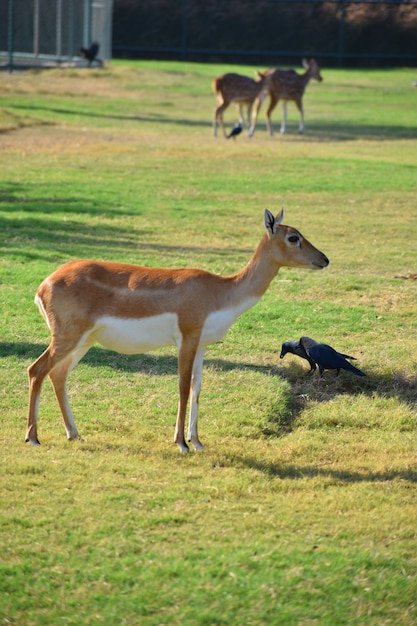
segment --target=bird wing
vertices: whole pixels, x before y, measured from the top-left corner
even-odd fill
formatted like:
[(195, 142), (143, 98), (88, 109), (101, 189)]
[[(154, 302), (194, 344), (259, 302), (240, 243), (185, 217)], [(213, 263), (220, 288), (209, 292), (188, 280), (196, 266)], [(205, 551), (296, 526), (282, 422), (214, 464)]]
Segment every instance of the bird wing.
[(299, 341), (299, 344), (308, 352), (309, 349), (314, 346), (319, 344), (315, 340), (311, 338), (306, 336), (302, 336)]
[(364, 377), (366, 375), (360, 370), (347, 361), (345, 357), (330, 346), (326, 344), (318, 344), (309, 348), (308, 352), (318, 365), (325, 369), (343, 369)]
[(336, 351), (330, 346), (326, 344), (317, 344), (312, 346), (308, 350), (308, 352), (315, 361), (322, 366), (327, 369), (332, 369), (336, 368), (341, 367), (341, 363), (345, 363), (345, 359)]

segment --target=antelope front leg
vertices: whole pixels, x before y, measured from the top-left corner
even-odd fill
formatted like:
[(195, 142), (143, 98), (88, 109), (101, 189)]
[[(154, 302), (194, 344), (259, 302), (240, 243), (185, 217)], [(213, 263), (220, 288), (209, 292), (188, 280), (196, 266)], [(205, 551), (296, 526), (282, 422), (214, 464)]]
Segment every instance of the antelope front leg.
[(182, 344), (178, 356), (179, 388), (179, 402), (174, 440), (182, 452), (189, 452), (189, 448), (185, 440), (184, 432), (186, 409), (190, 392), (192, 373), (200, 335), (196, 338), (183, 338)]
[(184, 434), (185, 416), (189, 393), (191, 373), (187, 382), (186, 376), (180, 374), (179, 391), (180, 396), (174, 437), (174, 441), (178, 446), (181, 452), (185, 453), (189, 452), (189, 448), (185, 440)]
[(201, 386), (203, 361), (205, 352), (205, 348), (200, 348), (195, 356), (191, 380), (191, 396), (190, 417), (187, 438), (189, 442), (191, 442), (195, 450), (203, 450), (203, 446), (199, 440), (197, 427), (199, 406), (199, 397)]

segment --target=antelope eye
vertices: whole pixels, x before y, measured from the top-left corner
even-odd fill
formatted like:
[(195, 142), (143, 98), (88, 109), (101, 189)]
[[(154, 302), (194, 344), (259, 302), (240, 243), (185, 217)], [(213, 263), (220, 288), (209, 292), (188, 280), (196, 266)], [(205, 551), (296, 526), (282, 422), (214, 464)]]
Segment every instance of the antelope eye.
[(294, 244), (298, 244), (300, 241), (300, 239), (298, 235), (289, 235), (287, 239), (289, 243)]

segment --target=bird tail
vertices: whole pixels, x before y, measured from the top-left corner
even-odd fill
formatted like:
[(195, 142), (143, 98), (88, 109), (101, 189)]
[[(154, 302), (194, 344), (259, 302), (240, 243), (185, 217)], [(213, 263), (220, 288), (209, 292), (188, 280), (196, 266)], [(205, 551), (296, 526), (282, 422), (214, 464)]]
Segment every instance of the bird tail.
[(366, 376), (366, 374), (361, 370), (353, 365), (347, 361), (346, 360), (346, 364), (345, 369), (359, 376)]

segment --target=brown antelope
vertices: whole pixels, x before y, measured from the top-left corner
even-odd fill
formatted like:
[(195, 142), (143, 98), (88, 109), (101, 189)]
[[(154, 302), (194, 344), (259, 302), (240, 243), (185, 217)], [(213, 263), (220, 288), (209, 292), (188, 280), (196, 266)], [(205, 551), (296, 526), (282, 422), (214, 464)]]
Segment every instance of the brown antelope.
[(327, 257), (306, 240), (297, 229), (282, 225), (283, 209), (276, 217), (266, 208), (265, 213), (265, 233), (248, 264), (239, 272), (231, 276), (223, 277), (198, 269), (159, 269), (127, 264), (81, 260), (70, 262), (61, 267), (43, 281), (37, 291), (35, 300), (50, 329), (51, 339), (49, 346), (28, 369), (30, 390), (26, 441), (39, 446), (37, 431), (38, 409), (42, 384), (47, 374), (51, 380), (62, 414), (68, 439), (80, 439), (68, 400), (66, 385), (68, 374), (96, 341), (109, 349), (126, 354), (135, 354), (174, 344), (178, 348), (179, 402), (174, 441), (184, 453), (189, 449), (184, 436), (184, 426), (187, 403), (191, 392), (188, 438), (196, 450), (202, 449), (197, 430), (198, 410), (204, 352), (208, 345), (220, 340), (238, 316), (256, 304), (282, 266), (322, 269), (329, 264)]
[[(309, 61), (303, 59), (303, 65), (306, 69), (305, 73), (301, 75), (292, 70), (271, 69), (262, 74), (267, 78), (268, 86), (268, 92), (270, 96), (270, 103), (266, 113), (268, 130), (272, 137), (273, 131), (271, 120), (271, 114), (279, 100), (283, 100), (283, 114), (280, 132), (284, 135), (286, 131), (287, 109), (287, 101), (294, 101), (300, 113), (300, 118), (299, 133), (304, 133), (304, 120), (303, 97), (304, 92), (309, 82), (313, 78), (320, 82), (323, 80), (317, 63), (313, 58)], [(255, 123), (260, 106), (259, 102), (254, 113), (254, 117)]]
[(223, 119), (223, 114), (227, 107), (233, 102), (237, 102), (239, 110), (240, 124), (243, 126), (244, 121), (242, 105), (247, 105), (247, 122), (248, 136), (252, 136), (254, 128), (251, 124), (251, 115), (254, 102), (257, 100), (257, 112), (258, 112), (264, 98), (264, 90), (266, 83), (266, 78), (262, 73), (258, 72), (259, 80), (254, 80), (253, 78), (234, 73), (228, 73), (214, 79), (212, 83), (212, 87), (218, 101), (218, 105), (215, 111), (213, 126), (213, 135), (217, 138), (217, 126), (220, 121), (225, 138), (227, 136)]

